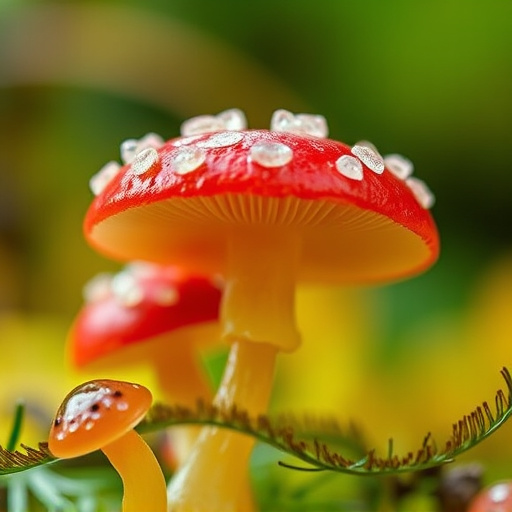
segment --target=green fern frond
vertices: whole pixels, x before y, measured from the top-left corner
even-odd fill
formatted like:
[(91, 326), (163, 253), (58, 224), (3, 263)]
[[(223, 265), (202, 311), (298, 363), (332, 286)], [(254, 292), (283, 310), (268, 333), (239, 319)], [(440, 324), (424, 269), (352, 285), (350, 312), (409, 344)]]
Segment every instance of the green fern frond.
[[(468, 450), (488, 437), (502, 425), (512, 414), (512, 378), (508, 369), (504, 368), (500, 371), (507, 386), (507, 394), (500, 389), (496, 394), (494, 412), (486, 402), (454, 424), (451, 435), (440, 450), (430, 434), (426, 435), (419, 449), (401, 456), (394, 454), (392, 439), (389, 443), (387, 456), (381, 457), (376, 455), (376, 450), (364, 450), (361, 441), (353, 431), (343, 431), (334, 420), (329, 423), (308, 418), (301, 422), (290, 419), (273, 419), (264, 415), (253, 418), (245, 410), (235, 407), (225, 410), (200, 402), (193, 408), (155, 404), (141, 424), (136, 429), (141, 433), (155, 432), (169, 427), (189, 424), (208, 425), (231, 429), (250, 436), (306, 463), (309, 467), (300, 467), (281, 462), (282, 466), (303, 471), (322, 471), (327, 470), (357, 475), (393, 474), (427, 469), (453, 461), (455, 457)], [(0, 475), (12, 473), (49, 463), (57, 460), (48, 450), (46, 443), (40, 443), (37, 449), (21, 445), (26, 453), (10, 451), (0, 447)], [(340, 453), (333, 446), (349, 447), (350, 455)]]
[(49, 452), (47, 442), (40, 442), (37, 448), (30, 447), (23, 444), (20, 445), (24, 452), (17, 450), (8, 450), (0, 446), (0, 475), (4, 475), (22, 471), (46, 464), (58, 460)]

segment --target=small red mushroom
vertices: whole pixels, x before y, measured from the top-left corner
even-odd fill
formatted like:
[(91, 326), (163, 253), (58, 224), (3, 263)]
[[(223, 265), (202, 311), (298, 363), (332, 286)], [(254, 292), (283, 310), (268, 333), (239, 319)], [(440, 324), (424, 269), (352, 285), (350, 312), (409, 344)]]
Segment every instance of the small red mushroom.
[[(270, 130), (246, 130), (240, 111), (229, 111), (228, 121), (222, 121), (225, 115), (199, 117), (185, 122), (182, 137), (165, 142), (161, 147), (144, 150), (106, 182), (87, 212), (84, 227), (87, 240), (99, 251), (119, 260), (140, 259), (166, 264), (178, 264), (202, 274), (220, 273), (226, 281), (221, 310), (224, 339), (231, 344), (231, 353), (215, 405), (227, 408), (237, 404), (256, 415), (267, 409), (277, 352), (295, 350), (301, 341), (295, 324), (294, 299), (296, 281), (311, 281), (327, 283), (382, 283), (409, 277), (426, 269), (436, 261), (439, 250), (438, 232), (428, 209), (433, 197), (422, 182), (404, 179), (386, 167), (383, 157), (367, 142), (350, 146), (327, 138), (327, 125), (323, 116), (295, 115), (281, 109), (274, 114)], [(237, 434), (207, 428), (198, 440), (197, 448), (172, 483), (169, 492), (173, 510), (209, 509), (228, 510), (249, 509), (237, 503), (237, 489), (252, 447), (251, 441)], [(219, 450), (226, 454), (219, 460)]]
[(504, 481), (502, 482), (496, 483), (480, 491), (472, 501), (467, 511), (468, 512), (512, 512), (512, 481)]
[[(198, 348), (218, 340), (218, 321), (221, 292), (218, 286), (209, 279), (189, 274), (175, 267), (161, 266), (143, 262), (128, 264), (121, 272), (114, 275), (101, 274), (88, 283), (84, 290), (86, 302), (74, 321), (68, 336), (68, 349), (73, 364), (79, 368), (98, 370), (123, 367), (133, 363), (149, 362), (154, 370), (167, 401), (193, 407), (199, 399), (209, 402), (213, 396), (198, 360)], [(178, 464), (184, 460), (197, 434), (197, 427), (185, 427), (174, 430), (176, 460)]]
[(118, 472), (123, 482), (123, 512), (140, 512), (144, 510), (156, 512), (163, 512), (167, 511), (166, 483), (159, 465), (152, 451), (139, 434), (133, 429), (143, 418), (151, 406), (152, 398), (150, 391), (141, 385), (121, 381), (105, 380), (97, 380), (84, 383), (72, 390), (66, 397), (57, 412), (50, 430), (48, 446), (53, 455), (62, 458), (72, 458), (81, 456), (101, 449)]

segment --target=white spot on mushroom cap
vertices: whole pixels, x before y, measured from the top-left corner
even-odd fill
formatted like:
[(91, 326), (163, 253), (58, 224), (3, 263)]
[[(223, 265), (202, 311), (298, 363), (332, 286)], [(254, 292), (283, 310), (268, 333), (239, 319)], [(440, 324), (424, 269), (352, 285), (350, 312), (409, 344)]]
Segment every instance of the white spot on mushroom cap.
[(247, 127), (247, 120), (245, 114), (241, 110), (236, 108), (232, 108), (219, 113), (216, 117), (222, 121), (223, 121), (225, 130), (245, 130)]
[(289, 163), (293, 157), (293, 152), (291, 148), (285, 144), (273, 142), (260, 142), (253, 145), (250, 149), (249, 158), (256, 163), (265, 167), (280, 167)]
[(239, 132), (233, 131), (226, 131), (214, 134), (210, 137), (208, 139), (197, 142), (197, 146), (203, 148), (221, 148), (230, 146), (234, 145), (243, 140), (243, 134)]
[(428, 187), (425, 182), (417, 178), (413, 177), (408, 177), (405, 181), (406, 184), (410, 189), (418, 202), (423, 208), (428, 209), (432, 207), (435, 202), (435, 198), (433, 194)]
[(510, 494), (510, 490), (508, 484), (502, 483), (504, 484), (497, 484), (489, 489), (489, 496), (492, 502), (498, 504), (504, 502), (508, 498)]
[(116, 409), (120, 411), (124, 411), (128, 410), (129, 406), (128, 402), (124, 401), (120, 401), (116, 403)]
[(155, 303), (161, 306), (171, 306), (175, 304), (179, 301), (179, 295), (178, 290), (174, 287), (170, 285), (165, 286), (161, 285), (156, 291), (154, 295), (154, 299)]
[(125, 400), (118, 400), (119, 396), (116, 395), (116, 391), (105, 385), (99, 386), (94, 383), (88, 383), (78, 391), (69, 396), (69, 397), (62, 406), (61, 413), (55, 421), (55, 426), (58, 430), (55, 431), (56, 440), (62, 441), (68, 434), (72, 434), (79, 431), (80, 429), (91, 430), (95, 427), (97, 421), (101, 419), (111, 409), (114, 404), (116, 409), (121, 412), (125, 411), (129, 409), (129, 403)]
[(106, 187), (118, 173), (121, 167), (119, 163), (114, 161), (111, 161), (106, 164), (90, 179), (89, 184), (90, 189), (95, 196), (101, 194)]
[(88, 428), (88, 424), (102, 417), (96, 408), (100, 405), (106, 406), (105, 401), (111, 392), (110, 388), (97, 388), (93, 390), (89, 388), (70, 397), (66, 404), (65, 409), (63, 412), (61, 429), (57, 435), (58, 440), (63, 440), (67, 433), (74, 433), (84, 424), (85, 429), (90, 430), (94, 424)]
[(353, 146), (351, 152), (361, 160), (369, 169), (378, 174), (382, 174), (385, 168), (383, 159), (379, 153), (371, 147), (367, 141), (363, 141)]
[(356, 158), (352, 156), (348, 155), (343, 155), (336, 160), (335, 164), (337, 171), (344, 176), (351, 179), (359, 181), (363, 180), (363, 168), (361, 162)]
[(205, 115), (194, 117), (182, 123), (181, 128), (181, 136), (190, 136), (225, 130), (242, 130), (246, 129), (247, 125), (246, 117), (242, 111), (238, 109), (229, 109), (214, 116), (210, 115)]
[(153, 148), (146, 148), (139, 152), (135, 157), (132, 162), (131, 167), (131, 172), (136, 175), (141, 175), (145, 173), (151, 169), (151, 167), (157, 163), (159, 158), (157, 151)]
[(324, 116), (307, 114), (295, 114), (283, 109), (279, 109), (273, 113), (271, 120), (271, 131), (288, 132), (305, 135), (309, 135), (324, 138), (328, 136), (328, 129), (327, 122)]
[(123, 163), (127, 164), (132, 162), (138, 153), (148, 148), (159, 149), (164, 144), (164, 140), (160, 135), (151, 132), (139, 139), (128, 139), (121, 144), (120, 151)]
[(144, 299), (144, 291), (138, 283), (136, 278), (131, 273), (124, 271), (117, 273), (112, 279), (111, 284), (111, 289), (112, 293), (120, 303), (126, 307), (134, 307), (141, 303)]
[(202, 148), (195, 146), (182, 146), (176, 150), (171, 159), (171, 164), (174, 172), (180, 175), (184, 175), (196, 170), (198, 168), (205, 162), (206, 154)]
[(111, 295), (111, 284), (113, 276), (111, 273), (100, 273), (95, 276), (86, 283), (83, 288), (82, 293), (85, 302), (88, 303), (98, 302), (107, 298)]
[(399, 154), (392, 154), (384, 156), (384, 164), (389, 170), (391, 172), (400, 179), (404, 180), (413, 174), (414, 168), (413, 164), (410, 160), (403, 156)]

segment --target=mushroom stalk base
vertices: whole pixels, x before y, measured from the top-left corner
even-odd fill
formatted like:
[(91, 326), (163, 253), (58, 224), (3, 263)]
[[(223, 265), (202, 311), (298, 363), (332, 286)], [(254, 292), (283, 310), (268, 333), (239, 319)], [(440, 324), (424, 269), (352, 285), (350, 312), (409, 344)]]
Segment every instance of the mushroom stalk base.
[[(226, 512), (250, 512), (254, 510), (248, 475), (248, 461), (255, 442), (251, 437), (215, 427), (208, 427), (203, 429), (186, 464), (180, 469), (171, 482), (168, 489), (169, 511), (176, 512), (203, 512), (207, 510), (216, 510)], [(267, 344), (242, 341), (233, 344), (222, 382), (213, 404), (221, 408), (228, 409), (236, 405), (255, 416), (266, 411), (271, 392), (277, 349)]]
[(102, 450), (122, 479), (124, 492), (122, 512), (139, 512), (143, 511), (160, 512), (167, 512), (166, 484), (163, 474), (156, 458), (148, 445), (137, 432), (131, 430), (119, 439), (103, 447)]

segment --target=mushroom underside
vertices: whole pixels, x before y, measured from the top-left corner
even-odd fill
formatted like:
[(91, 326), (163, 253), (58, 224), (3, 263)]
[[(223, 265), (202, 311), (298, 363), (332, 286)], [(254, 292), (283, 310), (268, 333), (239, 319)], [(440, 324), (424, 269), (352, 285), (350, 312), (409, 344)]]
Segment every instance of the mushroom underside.
[(170, 264), (178, 262), (189, 270), (206, 274), (224, 273), (228, 238), (234, 233), (242, 231), (248, 233), (252, 231), (260, 237), (268, 231), (270, 241), (281, 234), (297, 233), (301, 240), (301, 251), (297, 278), (302, 281), (352, 283), (372, 283), (406, 277), (420, 272), (430, 265), (435, 256), (431, 241), (423, 239), (421, 235), (381, 214), (349, 204), (327, 200), (310, 200), (293, 197), (275, 198), (227, 194), (212, 197), (175, 198), (127, 209), (96, 224), (89, 234), (90, 241), (102, 252), (116, 259), (125, 260), (141, 259), (162, 264)]

